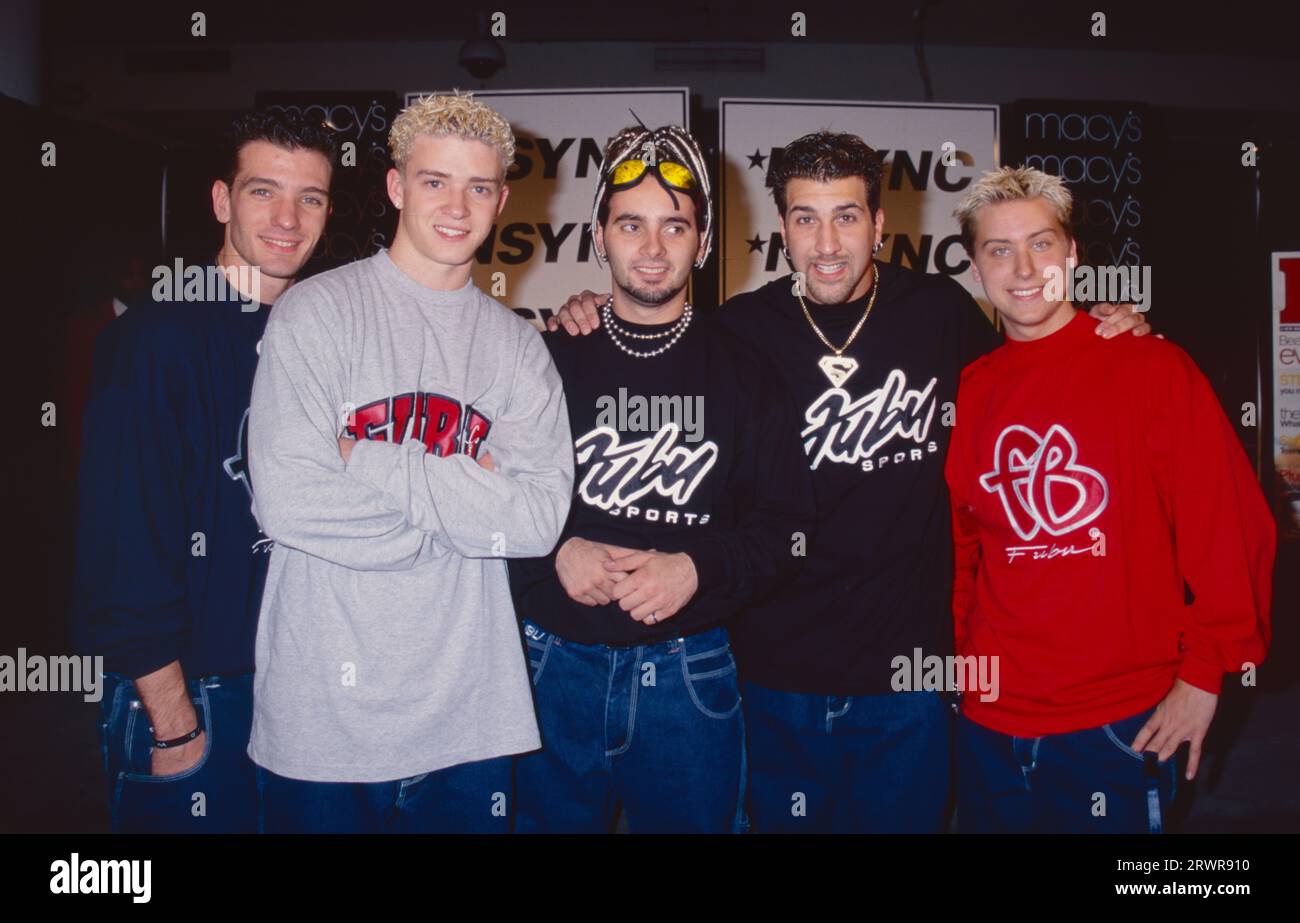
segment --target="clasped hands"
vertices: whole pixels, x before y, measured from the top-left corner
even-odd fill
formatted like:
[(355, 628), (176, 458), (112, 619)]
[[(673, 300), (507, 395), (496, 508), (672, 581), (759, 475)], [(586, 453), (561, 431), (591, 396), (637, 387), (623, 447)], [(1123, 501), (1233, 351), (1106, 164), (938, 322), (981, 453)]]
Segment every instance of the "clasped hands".
[(589, 606), (604, 605), (615, 602), (636, 621), (652, 625), (670, 618), (688, 603), (698, 589), (698, 575), (693, 561), (688, 554), (634, 549), (572, 537), (561, 546), (556, 556), (556, 572), (567, 594), (577, 602)]

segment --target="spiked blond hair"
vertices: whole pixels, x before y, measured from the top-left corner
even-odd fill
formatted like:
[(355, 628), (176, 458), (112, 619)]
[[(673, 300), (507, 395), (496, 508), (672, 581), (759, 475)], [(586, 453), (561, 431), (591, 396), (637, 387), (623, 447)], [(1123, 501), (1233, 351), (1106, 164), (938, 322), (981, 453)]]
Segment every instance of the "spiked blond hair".
[(1073, 236), (1071, 228), (1072, 195), (1060, 177), (1033, 168), (1005, 166), (993, 171), (988, 171), (970, 187), (953, 214), (960, 223), (962, 243), (969, 253), (974, 251), (974, 216), (983, 207), (997, 203), (1042, 197), (1052, 208), (1056, 218), (1068, 236)]
[(394, 164), (403, 172), (415, 139), (419, 135), (450, 136), (485, 142), (500, 154), (503, 172), (509, 169), (515, 157), (515, 138), (509, 123), (498, 113), (484, 103), (474, 100), (471, 94), (456, 91), (454, 95), (429, 96), (421, 98), (401, 111), (394, 120), (389, 135), (388, 143)]

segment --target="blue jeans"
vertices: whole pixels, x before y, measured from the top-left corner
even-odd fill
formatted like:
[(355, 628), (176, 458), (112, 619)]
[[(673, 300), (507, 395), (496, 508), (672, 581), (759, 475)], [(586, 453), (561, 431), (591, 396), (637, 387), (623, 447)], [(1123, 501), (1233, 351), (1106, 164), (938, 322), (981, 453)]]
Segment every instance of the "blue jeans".
[(111, 673), (105, 675), (100, 728), (104, 768), (108, 779), (112, 831), (130, 833), (256, 833), (258, 812), (255, 768), (246, 752), (251, 731), (252, 711), (252, 674), (204, 677), (187, 683), (198, 721), (205, 732), (205, 750), (197, 765), (182, 773), (164, 776), (151, 775), (152, 738), (148, 716), (130, 679)]
[(1128, 746), (1153, 712), (1152, 708), (1123, 720), (1081, 731), (1030, 738), (1011, 737), (984, 727), (960, 716), (957, 735), (957, 822), (960, 832), (1131, 833), (1159, 833), (1164, 827), (1163, 817), (1176, 792), (1177, 759), (1158, 762), (1154, 752), (1138, 753)]
[(942, 832), (949, 793), (952, 718), (951, 709), (936, 692), (908, 692), (846, 697), (783, 692), (744, 682), (743, 688), (749, 744), (750, 784), (749, 811), (755, 833), (819, 832), (823, 833)]
[(524, 626), (543, 750), (516, 758), (517, 832), (609, 832), (622, 804), (630, 832), (737, 832), (743, 828), (744, 726), (735, 666), (725, 629), (717, 628), (658, 644), (621, 648), (573, 643), (525, 621)]
[(283, 777), (259, 766), (257, 772), (262, 808), (262, 832), (270, 833), (509, 833), (508, 800), (511, 790), (511, 758), (506, 756), (462, 764), (405, 779), (376, 783), (344, 783), (305, 781)]

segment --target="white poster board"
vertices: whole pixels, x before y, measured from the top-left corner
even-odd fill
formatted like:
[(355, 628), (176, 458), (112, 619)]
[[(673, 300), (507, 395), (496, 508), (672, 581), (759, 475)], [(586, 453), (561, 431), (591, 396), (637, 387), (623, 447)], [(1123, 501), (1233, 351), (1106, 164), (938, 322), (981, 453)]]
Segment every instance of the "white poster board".
[(998, 108), (994, 105), (971, 105), (724, 98), (720, 102), (720, 143), (723, 161), (720, 189), (721, 298), (754, 289), (791, 271), (782, 255), (779, 217), (767, 181), (774, 154), (798, 137), (822, 129), (856, 134), (886, 157), (881, 202), (886, 217), (884, 247), (876, 258), (927, 271), (951, 275), (983, 303), (983, 289), (973, 280), (952, 213), (967, 186), (983, 172), (998, 167)]

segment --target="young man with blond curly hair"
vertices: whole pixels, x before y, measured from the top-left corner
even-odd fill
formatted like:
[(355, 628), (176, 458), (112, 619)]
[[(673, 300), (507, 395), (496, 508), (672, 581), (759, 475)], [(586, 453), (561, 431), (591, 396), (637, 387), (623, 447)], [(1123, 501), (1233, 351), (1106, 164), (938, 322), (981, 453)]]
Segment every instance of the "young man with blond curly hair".
[(484, 104), (460, 95), (423, 98), (396, 117), (389, 138), (395, 168), (387, 175), (387, 190), (401, 217), (392, 249), (304, 281), (279, 302), (268, 324), (253, 392), (249, 440), (256, 509), (264, 530), (274, 541), (256, 645), (255, 717), (249, 753), (259, 768), (265, 831), (505, 832), (509, 827), (510, 756), (540, 746), (504, 559), (549, 554), (567, 517), (574, 477), (571, 438), (561, 382), (539, 335), (528, 323), (477, 289), (470, 280), (471, 260), (508, 198), (504, 175), (515, 154), (508, 122)]

